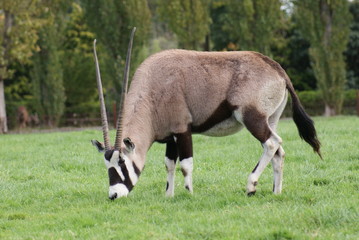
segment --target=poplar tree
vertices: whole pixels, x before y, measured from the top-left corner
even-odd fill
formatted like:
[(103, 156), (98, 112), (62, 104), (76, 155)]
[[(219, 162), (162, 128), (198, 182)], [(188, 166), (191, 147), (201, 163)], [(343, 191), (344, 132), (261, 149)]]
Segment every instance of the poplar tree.
[(161, 17), (168, 25), (171, 30), (176, 34), (180, 48), (198, 50), (205, 41), (207, 36), (209, 32), (209, 26), (211, 22), (209, 11), (209, 0), (158, 0), (158, 12)]
[(280, 0), (227, 0), (227, 4), (226, 6), (228, 13), (227, 20), (225, 24), (224, 29), (230, 36), (231, 39), (237, 39), (234, 43), (235, 45), (231, 47), (234, 50), (248, 50), (257, 51), (267, 55), (271, 55), (270, 47), (275, 40), (275, 34), (277, 29), (278, 29), (282, 13), (280, 8), (281, 4)]
[(34, 90), (34, 96), (36, 104), (36, 109), (42, 121), (50, 127), (54, 127), (58, 125), (60, 119), (64, 111), (65, 95), (63, 81), (63, 71), (61, 63), (61, 58), (59, 48), (60, 45), (58, 37), (58, 33), (57, 28), (47, 24), (40, 32), (40, 39), (38, 43), (41, 50), (37, 53), (35, 55), (33, 59), (33, 67), (31, 74)]
[[(95, 35), (98, 41), (99, 48), (104, 47), (108, 57), (102, 57), (100, 58), (106, 61), (106, 65), (100, 68), (104, 71), (103, 78), (106, 84), (106, 79), (111, 78), (112, 82), (111, 85), (116, 87), (113, 89), (118, 93), (120, 93), (122, 81), (118, 80), (122, 77), (123, 72), (123, 68), (125, 61), (130, 34), (133, 27), (137, 27), (135, 38), (134, 37), (133, 51), (131, 63), (139, 62), (136, 58), (140, 50), (150, 37), (151, 23), (151, 14), (146, 0), (127, 1), (121, 0), (80, 0), (81, 4), (85, 11), (85, 17), (89, 28)], [(131, 70), (135, 69), (134, 63), (131, 66)], [(99, 51), (99, 55), (104, 52)], [(100, 64), (104, 61), (100, 60)]]
[(349, 40), (346, 52), (345, 52), (347, 68), (347, 86), (350, 88), (359, 89), (359, 0), (357, 0), (350, 3), (350, 11), (353, 17), (353, 21), (351, 23), (349, 38)]
[(63, 46), (64, 51), (63, 64), (63, 76), (66, 98), (66, 107), (71, 108), (66, 110), (67, 113), (72, 107), (84, 105), (96, 99), (96, 81), (93, 80), (94, 75), (92, 71), (94, 67), (93, 58), (93, 45), (94, 35), (89, 29), (85, 22), (83, 10), (78, 3), (72, 3), (71, 12), (69, 15), (69, 21), (65, 30), (65, 40)]
[(63, 67), (61, 63), (61, 60), (63, 56), (62, 47), (64, 40), (66, 20), (65, 16), (68, 9), (69, 0), (55, 0), (49, 1), (43, 0), (43, 10), (41, 14), (41, 17), (45, 23), (39, 32), (39, 38), (38, 43), (39, 49), (33, 58), (33, 68), (31, 72), (31, 76), (34, 90), (34, 96), (36, 104), (35, 107), (42, 121), (50, 127), (54, 127), (58, 125), (64, 111), (66, 96), (63, 81)]
[(300, 18), (299, 26), (303, 35), (310, 43), (310, 47), (309, 52), (311, 59), (313, 70), (317, 80), (319, 89), (323, 97), (325, 105), (325, 115), (330, 116), (340, 114), (343, 102), (344, 88), (346, 80), (345, 63), (343, 53), (347, 46), (349, 31), (349, 27), (351, 16), (349, 12), (348, 4), (348, 0), (320, 0), (316, 1), (310, 0), (299, 0), (295, 2), (296, 6), (296, 13)]

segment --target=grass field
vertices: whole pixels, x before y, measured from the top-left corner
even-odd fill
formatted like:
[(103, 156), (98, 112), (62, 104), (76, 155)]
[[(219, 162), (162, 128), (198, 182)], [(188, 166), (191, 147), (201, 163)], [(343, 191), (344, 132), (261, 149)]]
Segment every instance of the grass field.
[(247, 177), (256, 164), (261, 152), (261, 145), (245, 130), (233, 136), (221, 138), (194, 136), (194, 195), (189, 195), (183, 186), (183, 178), (179, 168), (176, 174), (175, 198), (165, 198), (166, 174), (164, 163), (164, 145), (154, 144), (148, 154), (146, 166), (137, 185), (127, 198), (108, 201), (108, 176), (101, 156), (90, 143), (90, 139), (101, 139), (103, 133), (93, 130), (86, 130), (78, 132), (46, 133), (0, 136), (0, 239), (359, 239), (359, 117), (336, 117), (334, 118), (315, 118), (316, 125), (322, 145), (323, 160), (314, 154), (309, 145), (300, 140), (295, 125), (291, 119), (281, 121), (279, 125), (279, 134), (283, 138), (286, 155), (284, 174), (283, 193), (279, 195), (272, 195), (272, 167), (268, 167), (261, 177), (255, 197), (246, 197), (245, 190)]

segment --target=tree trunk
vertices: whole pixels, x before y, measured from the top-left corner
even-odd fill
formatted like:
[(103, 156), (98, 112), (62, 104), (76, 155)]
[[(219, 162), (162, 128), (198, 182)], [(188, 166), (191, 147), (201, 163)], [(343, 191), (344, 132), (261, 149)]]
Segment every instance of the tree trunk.
[(5, 104), (4, 86), (4, 82), (1, 78), (0, 80), (0, 134), (7, 133), (8, 130), (7, 125), (7, 120)]
[(330, 106), (326, 103), (325, 104), (325, 109), (324, 116), (327, 117), (334, 116), (336, 115), (336, 111), (334, 107)]
[(210, 51), (210, 36), (208, 33), (205, 38), (205, 42), (203, 46), (203, 50), (206, 51)]
[(332, 10), (327, 1), (328, 0), (321, 0), (320, 3), (320, 12), (322, 20), (325, 25), (324, 39), (323, 39), (325, 48), (326, 47), (328, 47), (332, 38), (332, 22), (333, 18), (332, 14)]
[(7, 124), (6, 107), (5, 103), (4, 86), (4, 78), (9, 76), (6, 76), (7, 70), (7, 65), (9, 61), (9, 47), (11, 39), (10, 38), (10, 34), (14, 19), (14, 15), (9, 12), (8, 10), (4, 10), (4, 17), (5, 15), (3, 31), (0, 34), (1, 34), (3, 38), (2, 43), (0, 47), (2, 50), (1, 54), (3, 59), (1, 59), (3, 65), (0, 65), (0, 69), (3, 74), (4, 75), (0, 75), (0, 134), (7, 133), (8, 129)]

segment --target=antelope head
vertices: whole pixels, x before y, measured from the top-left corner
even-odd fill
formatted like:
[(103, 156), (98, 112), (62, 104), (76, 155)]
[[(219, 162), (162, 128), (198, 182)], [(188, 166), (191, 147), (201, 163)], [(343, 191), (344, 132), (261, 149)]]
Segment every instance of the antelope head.
[[(119, 115), (117, 121), (117, 125), (115, 143), (113, 147), (110, 145), (108, 124), (104, 100), (101, 79), (96, 50), (96, 40), (94, 40), (94, 55), (96, 70), (96, 76), (99, 95), (104, 143), (94, 140), (91, 141), (94, 146), (99, 150), (97, 151), (104, 153), (104, 161), (108, 171), (109, 179), (109, 197), (112, 201), (117, 198), (127, 196), (137, 182), (140, 172), (132, 160), (135, 150), (135, 146), (132, 141), (128, 138), (123, 139), (122, 135), (124, 108), (124, 104), (127, 92), (129, 69), (133, 38), (136, 28), (133, 28), (127, 53), (122, 89), (120, 106), (119, 111)], [(121, 148), (121, 142), (125, 143)]]

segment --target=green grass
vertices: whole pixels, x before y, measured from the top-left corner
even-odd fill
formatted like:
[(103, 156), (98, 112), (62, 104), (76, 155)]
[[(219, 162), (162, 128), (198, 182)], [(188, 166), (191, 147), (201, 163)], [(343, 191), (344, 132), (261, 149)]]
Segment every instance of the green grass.
[(129, 197), (112, 201), (108, 200), (108, 176), (101, 156), (90, 143), (90, 139), (96, 138), (101, 140), (102, 132), (93, 130), (77, 132), (51, 133), (0, 136), (0, 239), (359, 239), (359, 117), (336, 117), (334, 118), (315, 118), (316, 125), (322, 145), (323, 160), (314, 154), (309, 145), (300, 140), (295, 125), (291, 119), (280, 121), (279, 132), (284, 141), (283, 145), (286, 155), (284, 174), (283, 193), (279, 195), (272, 195), (272, 167), (268, 167), (260, 179), (256, 195), (250, 198), (245, 195), (246, 178), (256, 164), (261, 152), (261, 145), (245, 130), (233, 136), (221, 138), (194, 136), (194, 195), (189, 195), (183, 186), (183, 178), (179, 169), (176, 174), (175, 198), (165, 198), (166, 174), (164, 163), (164, 153), (165, 145), (154, 144), (148, 154), (146, 168), (134, 190), (130, 193)]

